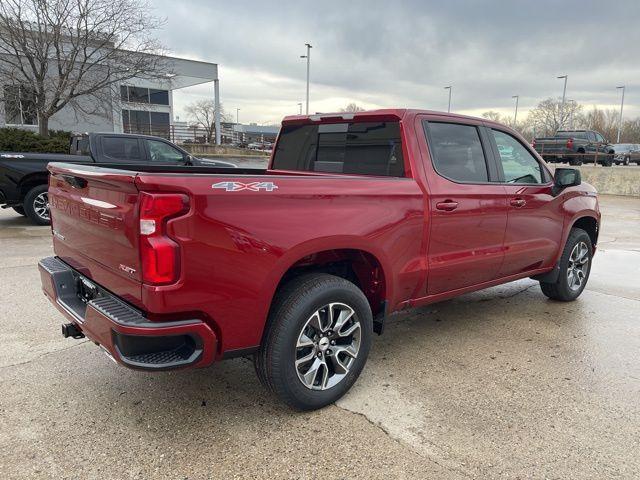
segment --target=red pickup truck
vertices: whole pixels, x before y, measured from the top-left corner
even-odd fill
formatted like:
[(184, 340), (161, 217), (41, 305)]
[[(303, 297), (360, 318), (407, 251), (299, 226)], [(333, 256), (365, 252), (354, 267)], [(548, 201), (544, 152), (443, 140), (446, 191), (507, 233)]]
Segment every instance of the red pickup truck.
[(316, 409), (336, 400), (350, 388), (364, 367), (374, 332), (382, 333), (385, 317), (396, 311), (444, 300), (461, 294), (528, 277), (537, 278), (546, 297), (563, 301), (576, 300), (586, 285), (598, 236), (600, 216), (595, 188), (582, 182), (578, 169), (550, 169), (519, 134), (505, 126), (482, 119), (427, 111), (392, 109), (357, 113), (285, 117), (267, 170), (217, 169), (199, 166), (116, 166), (112, 168), (51, 163), (49, 193), (55, 255), (39, 262), (43, 292), (70, 321), (62, 327), (65, 336), (90, 338), (117, 362), (136, 369), (153, 370), (206, 366), (221, 359), (252, 354), (260, 381), (296, 409)]

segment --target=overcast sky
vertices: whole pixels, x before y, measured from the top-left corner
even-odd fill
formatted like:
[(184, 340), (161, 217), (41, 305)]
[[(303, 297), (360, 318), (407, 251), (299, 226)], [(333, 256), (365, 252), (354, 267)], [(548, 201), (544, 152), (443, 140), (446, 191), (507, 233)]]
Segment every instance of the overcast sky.
[[(240, 108), (240, 122), (278, 123), (284, 115), (297, 113), (299, 102), (304, 102), (306, 73), (304, 43), (312, 43), (310, 111), (335, 111), (352, 101), (366, 108), (401, 107), (447, 110), (447, 93), (442, 87), (453, 84), (452, 112), (478, 115), (489, 109), (513, 114), (513, 95), (519, 95), (523, 113), (544, 98), (562, 95), (562, 81), (555, 77), (568, 74), (567, 98), (585, 104), (619, 109), (620, 97), (616, 85), (626, 85), (625, 116), (640, 116), (640, 0), (578, 1), (364, 1), (344, 2), (322, 1), (194, 1), (156, 0), (156, 14), (168, 20), (158, 37), (173, 55), (218, 63), (222, 101), (226, 112), (234, 114)], [(176, 114), (184, 117), (183, 105), (213, 93), (212, 83), (174, 92)]]

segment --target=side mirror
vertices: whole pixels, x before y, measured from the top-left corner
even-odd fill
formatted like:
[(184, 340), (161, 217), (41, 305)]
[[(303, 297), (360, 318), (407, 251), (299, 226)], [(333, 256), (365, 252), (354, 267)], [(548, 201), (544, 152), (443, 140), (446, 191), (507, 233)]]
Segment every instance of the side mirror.
[(571, 186), (577, 186), (581, 184), (581, 174), (580, 170), (572, 168), (556, 168), (554, 175), (554, 185), (558, 191)]

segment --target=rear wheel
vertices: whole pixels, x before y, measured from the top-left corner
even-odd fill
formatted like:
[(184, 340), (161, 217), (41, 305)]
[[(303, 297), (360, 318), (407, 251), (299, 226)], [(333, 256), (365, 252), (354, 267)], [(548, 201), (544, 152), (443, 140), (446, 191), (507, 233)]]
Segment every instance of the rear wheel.
[(593, 249), (590, 237), (583, 229), (575, 228), (571, 230), (559, 262), (559, 275), (555, 283), (544, 282), (540, 282), (542, 292), (548, 297), (555, 300), (564, 301), (573, 301), (581, 294), (584, 289), (589, 278)]
[(297, 277), (288, 282), (276, 295), (269, 319), (269, 324), (260, 351), (254, 356), (254, 363), (258, 376), (263, 384), (283, 401), (297, 410), (311, 410), (320, 408), (334, 402), (344, 395), (357, 379), (363, 369), (370, 349), (372, 333), (372, 313), (366, 297), (354, 284), (342, 278), (322, 273), (315, 273)]
[(626, 157), (625, 157), (622, 164), (625, 166), (629, 166), (630, 162), (630, 157), (628, 156)]
[(48, 186), (46, 185), (38, 185), (30, 190), (25, 197), (23, 207), (27, 216), (35, 223), (39, 225), (49, 225), (50, 221), (48, 197)]

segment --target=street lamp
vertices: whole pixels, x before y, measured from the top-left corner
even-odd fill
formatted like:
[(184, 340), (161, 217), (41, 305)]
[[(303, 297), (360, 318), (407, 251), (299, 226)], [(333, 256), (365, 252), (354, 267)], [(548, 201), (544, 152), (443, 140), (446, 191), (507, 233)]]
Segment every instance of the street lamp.
[(564, 79), (564, 83), (562, 101), (560, 115), (560, 128), (564, 127), (563, 126), (564, 118), (564, 109), (565, 105), (566, 91), (568, 75), (562, 75), (564, 76), (559, 76), (556, 78), (560, 79)]
[(519, 99), (519, 95), (515, 95), (511, 97), (516, 100), (515, 104), (514, 121), (514, 127), (515, 129), (517, 119), (518, 107)]
[(448, 110), (447, 110), (450, 114), (451, 108), (451, 103), (452, 87), (451, 85), (449, 86), (444, 87), (445, 90), (449, 90), (448, 95)]
[(306, 58), (307, 62), (307, 66), (306, 87), (306, 113), (308, 116), (309, 112), (309, 94), (310, 72), (310, 49), (313, 47), (308, 43), (306, 43), (307, 53), (308, 54), (300, 56), (300, 58)]
[(236, 124), (239, 124), (239, 114), (240, 108), (236, 108)]
[(302, 115), (302, 104), (301, 102), (297, 104), (299, 108), (299, 114)]
[(617, 89), (621, 89), (622, 91), (621, 105), (620, 107), (619, 122), (617, 136), (617, 143), (620, 143), (621, 134), (622, 126), (623, 111), (625, 92), (626, 87), (623, 85), (624, 86), (619, 86), (615, 88)]

